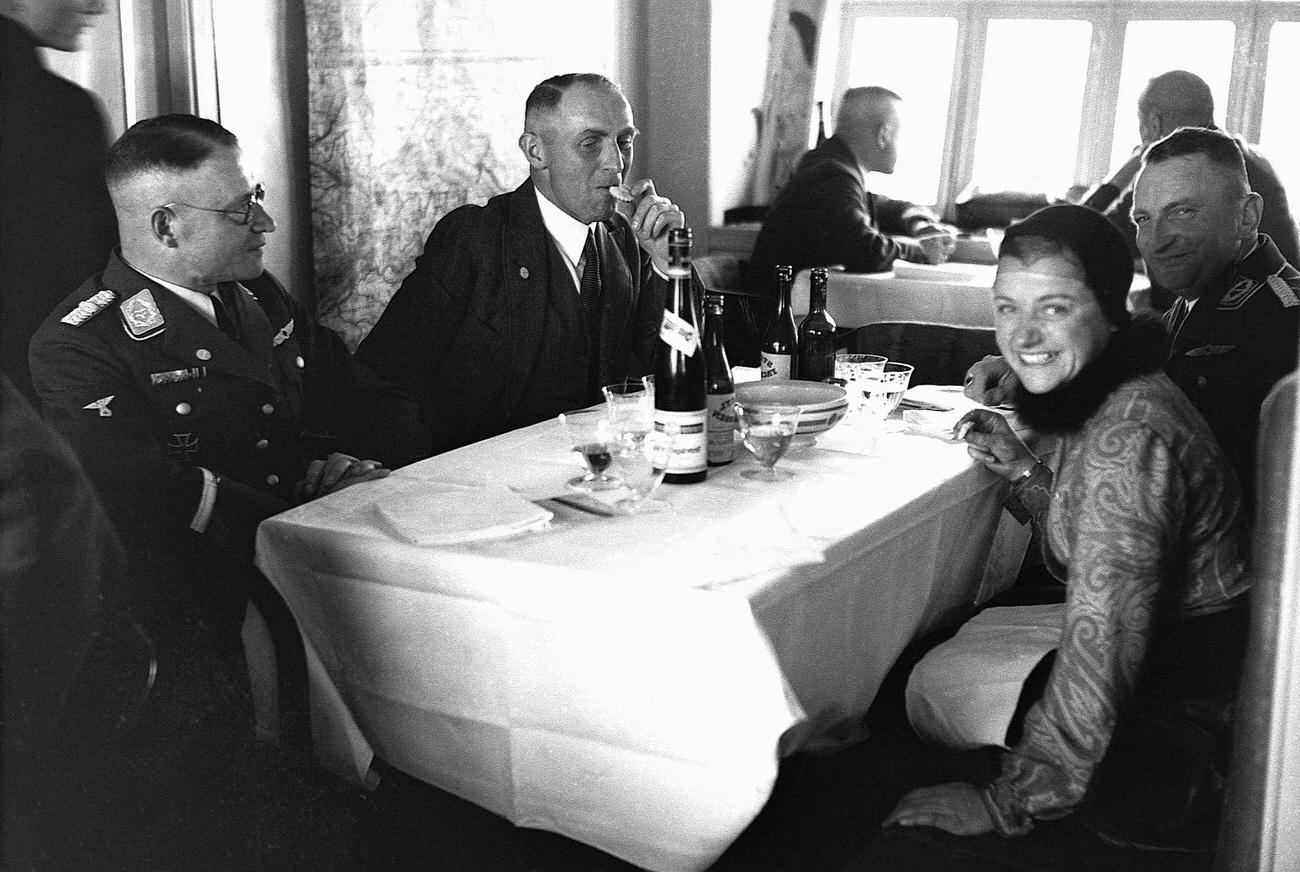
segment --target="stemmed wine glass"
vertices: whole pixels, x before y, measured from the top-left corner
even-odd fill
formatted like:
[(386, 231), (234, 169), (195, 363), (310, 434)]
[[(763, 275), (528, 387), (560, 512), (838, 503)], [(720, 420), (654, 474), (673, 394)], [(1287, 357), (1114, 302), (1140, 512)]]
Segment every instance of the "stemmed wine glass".
[(626, 429), (617, 434), (611, 445), (613, 462), (618, 471), (627, 495), (614, 503), (615, 507), (628, 514), (659, 511), (669, 508), (668, 504), (659, 500), (650, 499), (650, 495), (662, 481), (671, 455), (672, 439), (668, 434), (653, 429), (645, 430)]
[(605, 474), (612, 461), (612, 442), (617, 434), (603, 409), (583, 409), (562, 413), (557, 417), (565, 431), (575, 459), (586, 470), (585, 474), (568, 480), (568, 486), (579, 491), (603, 491), (619, 487), (622, 483), (617, 477)]
[(735, 405), (742, 442), (759, 462), (760, 468), (743, 470), (742, 477), (772, 482), (795, 476), (793, 472), (786, 470), (775, 470), (775, 464), (785, 454), (797, 429), (801, 409), (795, 406), (738, 403)]

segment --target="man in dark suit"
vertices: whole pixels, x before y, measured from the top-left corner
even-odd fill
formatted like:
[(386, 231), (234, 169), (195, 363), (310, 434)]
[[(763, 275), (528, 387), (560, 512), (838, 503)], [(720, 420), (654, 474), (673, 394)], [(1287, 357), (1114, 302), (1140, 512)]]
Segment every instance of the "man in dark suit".
[(484, 206), (466, 205), (445, 216), (433, 230), (419, 259), (358, 351), (357, 357), (385, 377), (408, 387), (420, 401), (422, 419), (434, 433), (433, 450), (442, 451), (505, 432), (599, 400), (600, 385), (649, 372), (665, 303), (668, 230), (685, 225), (681, 210), (657, 192), (649, 178), (624, 186), (637, 133), (628, 102), (616, 84), (597, 74), (565, 74), (539, 83), (529, 96), (519, 146), (529, 164), (530, 178), (514, 191), (494, 197)]
[(27, 348), (32, 335), (57, 302), (101, 266), (117, 239), (115, 218), (102, 175), (108, 135), (98, 104), (88, 92), (46, 70), (36, 53), (39, 46), (75, 52), (82, 30), (106, 10), (102, 0), (63, 0), (37, 3), (0, 0), (0, 225), (0, 366), (32, 404), (37, 402), (28, 371)]
[(171, 677), (165, 670), (192, 669), (182, 688), (218, 673), (234, 676), (226, 688), (240, 687), (239, 630), (248, 596), (266, 597), (270, 590), (251, 565), (257, 523), (303, 500), (375, 478), (426, 453), (428, 437), (407, 394), (355, 362), (338, 336), (322, 326), (262, 268), (265, 235), (276, 230), (234, 135), (215, 122), (186, 115), (169, 115), (138, 122), (109, 151), (106, 174), (121, 230), (121, 248), (110, 256), (106, 268), (56, 307), (31, 341), (32, 370), (48, 421), (71, 443), (131, 550), (142, 582), (127, 601), (159, 639), (160, 687)]
[(871, 193), (865, 186), (868, 172), (893, 173), (897, 159), (901, 97), (886, 88), (871, 86), (846, 90), (838, 111), (834, 135), (802, 156), (793, 174), (768, 211), (751, 256), (750, 275), (754, 289), (775, 294), (774, 266), (785, 264), (798, 269), (839, 264), (851, 272), (889, 271), (895, 259), (937, 264), (945, 261), (955, 247), (955, 238), (932, 211), (924, 207)]

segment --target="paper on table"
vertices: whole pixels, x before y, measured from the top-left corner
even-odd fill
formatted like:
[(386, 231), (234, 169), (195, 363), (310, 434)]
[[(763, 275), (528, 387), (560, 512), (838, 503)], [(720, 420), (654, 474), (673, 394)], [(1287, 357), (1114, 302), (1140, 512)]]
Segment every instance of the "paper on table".
[(498, 485), (473, 486), (444, 482), (423, 481), (419, 486), (385, 497), (382, 503), (371, 503), (370, 508), (383, 526), (397, 538), (419, 545), (445, 545), (512, 535), (548, 523), (554, 514), (532, 503), (505, 487)]

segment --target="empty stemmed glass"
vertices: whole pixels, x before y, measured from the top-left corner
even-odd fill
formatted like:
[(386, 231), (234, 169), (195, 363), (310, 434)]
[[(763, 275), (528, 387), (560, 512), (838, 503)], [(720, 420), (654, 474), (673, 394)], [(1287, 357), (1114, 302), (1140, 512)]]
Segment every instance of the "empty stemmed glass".
[(628, 379), (602, 387), (611, 422), (616, 432), (629, 431), (645, 431), (653, 428), (654, 401), (653, 382), (647, 383), (645, 379)]
[(579, 491), (602, 491), (619, 487), (622, 483), (619, 478), (605, 474), (612, 461), (612, 443), (617, 435), (604, 409), (584, 409), (561, 413), (558, 418), (564, 430), (575, 459), (586, 470), (585, 474), (568, 480), (568, 486)]
[(761, 404), (742, 404), (735, 405), (742, 442), (760, 464), (760, 468), (741, 471), (742, 477), (766, 481), (777, 481), (794, 476), (793, 472), (786, 470), (775, 470), (775, 464), (786, 452), (797, 429), (801, 411), (799, 407)]
[(879, 372), (888, 359), (878, 354), (854, 354), (838, 354), (835, 359), (835, 378), (844, 380), (846, 390), (855, 411), (861, 411), (863, 404), (863, 396), (860, 386), (863, 381), (873, 374)]
[(881, 425), (898, 406), (909, 384), (914, 368), (907, 364), (887, 361), (878, 372), (869, 373), (859, 386), (863, 399), (863, 407), (871, 416), (877, 424)]
[(628, 494), (614, 503), (615, 507), (628, 514), (668, 509), (669, 504), (649, 497), (662, 481), (671, 455), (672, 439), (668, 434), (653, 429), (645, 430), (634, 430), (626, 429), (617, 434), (611, 445), (613, 463)]

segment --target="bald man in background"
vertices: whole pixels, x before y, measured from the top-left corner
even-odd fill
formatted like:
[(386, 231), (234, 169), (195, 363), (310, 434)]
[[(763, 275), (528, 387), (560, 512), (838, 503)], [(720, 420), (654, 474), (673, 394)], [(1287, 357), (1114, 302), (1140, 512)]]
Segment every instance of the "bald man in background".
[(787, 263), (796, 269), (837, 264), (852, 272), (888, 271), (896, 259), (936, 264), (946, 261), (955, 246), (955, 235), (929, 208), (871, 193), (867, 188), (867, 173), (893, 174), (896, 165), (901, 124), (899, 95), (881, 86), (850, 88), (841, 99), (833, 136), (802, 156), (795, 171), (767, 213), (751, 257), (750, 281), (755, 290), (775, 294), (774, 266)]
[[(1091, 189), (1082, 200), (1082, 204), (1104, 213), (1129, 239), (1133, 254), (1137, 255), (1136, 228), (1131, 218), (1133, 199), (1133, 184), (1141, 165), (1142, 154), (1147, 147), (1181, 127), (1201, 127), (1215, 129), (1213, 96), (1208, 85), (1195, 74), (1180, 69), (1151, 78), (1138, 101), (1138, 120), (1141, 145), (1108, 179)], [(1269, 236), (1287, 263), (1300, 263), (1300, 242), (1285, 190), (1271, 164), (1257, 147), (1233, 135), (1242, 152), (1251, 189), (1262, 197), (1264, 209), (1258, 231)], [(1173, 297), (1166, 296), (1163, 302), (1168, 303)]]

